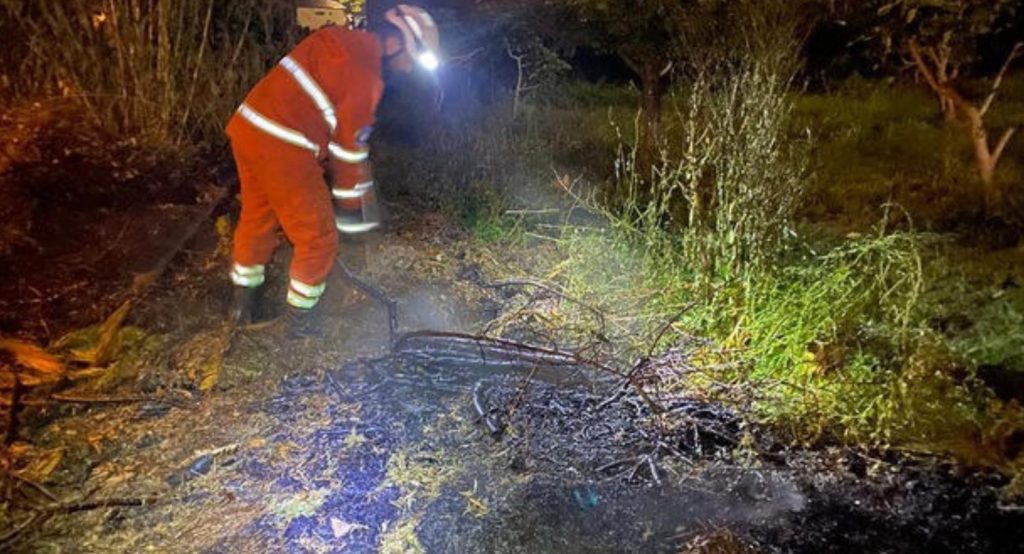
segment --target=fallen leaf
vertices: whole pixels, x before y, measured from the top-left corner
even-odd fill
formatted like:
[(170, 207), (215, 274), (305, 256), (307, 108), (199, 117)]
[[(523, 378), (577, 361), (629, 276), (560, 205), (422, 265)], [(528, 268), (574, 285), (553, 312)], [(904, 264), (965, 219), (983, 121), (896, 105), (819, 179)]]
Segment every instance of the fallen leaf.
[(342, 538), (356, 531), (367, 530), (370, 528), (364, 524), (346, 522), (337, 518), (330, 518), (331, 527), (334, 537), (338, 539)]
[(231, 225), (228, 216), (225, 215), (218, 218), (215, 222), (215, 226), (216, 232), (219, 237), (223, 239), (231, 239)]
[(203, 392), (209, 392), (216, 386), (220, 375), (222, 364), (221, 356), (215, 356), (202, 367), (199, 377), (198, 389)]
[(12, 354), (16, 364), (43, 374), (60, 374), (64, 372), (64, 367), (59, 359), (38, 346), (28, 343), (11, 339), (0, 339), (0, 350), (5, 350)]
[(271, 508), (275, 514), (281, 519), (289, 522), (294, 519), (301, 516), (311, 517), (322, 507), (327, 498), (328, 494), (327, 490), (314, 490), (312, 491), (302, 491), (298, 493), (279, 498), (276, 502), (272, 502)]
[(32, 451), (33, 447), (29, 443), (18, 441), (10, 445), (7, 451), (10, 456), (15, 459), (22, 458)]
[(90, 433), (86, 437), (86, 441), (91, 448), (98, 454), (102, 452), (103, 446), (103, 442), (109, 439), (111, 434), (111, 430), (106, 430)]
[(45, 482), (48, 478), (59, 466), (63, 459), (64, 449), (54, 449), (50, 450), (39, 451), (38, 454), (25, 468), (18, 472), (18, 475), (28, 480), (40, 483)]
[(94, 365), (105, 365), (113, 359), (120, 347), (119, 332), (124, 321), (134, 305), (133, 299), (128, 299), (113, 313), (103, 323), (100, 328), (99, 339), (95, 349), (90, 354), (88, 361)]
[(52, 383), (59, 381), (62, 377), (58, 374), (32, 374), (18, 373), (17, 378), (22, 386), (30, 388)]

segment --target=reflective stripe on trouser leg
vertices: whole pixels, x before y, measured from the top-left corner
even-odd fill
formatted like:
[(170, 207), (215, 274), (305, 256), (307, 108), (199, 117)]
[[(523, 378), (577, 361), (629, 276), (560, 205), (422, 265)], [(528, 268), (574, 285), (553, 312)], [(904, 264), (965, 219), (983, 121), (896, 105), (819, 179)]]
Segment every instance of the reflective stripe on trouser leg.
[(246, 266), (235, 263), (231, 272), (231, 277), (232, 281), (235, 285), (247, 288), (255, 288), (264, 284), (265, 280), (265, 265)]
[(288, 304), (294, 307), (302, 309), (311, 309), (317, 305), (326, 288), (326, 282), (316, 286), (307, 285), (295, 279), (291, 279), (287, 299)]

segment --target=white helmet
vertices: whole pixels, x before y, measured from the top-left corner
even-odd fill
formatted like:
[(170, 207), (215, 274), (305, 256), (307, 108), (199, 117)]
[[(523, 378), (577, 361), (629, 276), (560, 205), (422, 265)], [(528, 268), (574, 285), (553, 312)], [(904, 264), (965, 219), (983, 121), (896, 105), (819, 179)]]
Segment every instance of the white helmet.
[(440, 38), (438, 29), (432, 17), (424, 9), (410, 5), (400, 4), (385, 13), (385, 18), (402, 32), (406, 49), (409, 53), (421, 66), (430, 71), (436, 70), (440, 64)]

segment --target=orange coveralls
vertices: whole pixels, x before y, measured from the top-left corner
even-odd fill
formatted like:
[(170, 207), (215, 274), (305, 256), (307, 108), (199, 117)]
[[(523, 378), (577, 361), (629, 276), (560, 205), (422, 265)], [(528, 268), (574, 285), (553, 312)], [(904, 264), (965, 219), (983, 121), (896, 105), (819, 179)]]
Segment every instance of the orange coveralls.
[(226, 127), (241, 180), (241, 217), (234, 235), (232, 280), (238, 286), (257, 287), (263, 284), (265, 268), (276, 246), (276, 229), (280, 226), (295, 249), (290, 268), (289, 305), (305, 309), (314, 307), (322, 295), (338, 249), (338, 231), (349, 231), (338, 218), (337, 229), (332, 201), (347, 209), (360, 209), (364, 200), (370, 201), (373, 187), (367, 143), (383, 88), (380, 44), (374, 34), (329, 26), (307, 37), (254, 87)]

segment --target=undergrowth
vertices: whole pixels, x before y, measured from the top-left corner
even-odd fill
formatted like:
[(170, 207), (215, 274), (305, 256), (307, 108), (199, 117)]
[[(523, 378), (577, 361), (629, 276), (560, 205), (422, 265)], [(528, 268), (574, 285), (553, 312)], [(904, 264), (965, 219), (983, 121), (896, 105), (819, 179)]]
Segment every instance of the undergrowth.
[[(937, 322), (949, 319), (951, 306), (936, 291), (971, 287), (963, 277), (935, 271), (949, 262), (942, 237), (915, 230), (915, 217), (884, 194), (861, 203), (879, 205), (874, 225), (843, 235), (826, 234), (810, 242), (798, 233), (801, 192), (814, 189), (805, 154), (820, 151), (817, 142), (793, 141), (792, 97), (778, 83), (779, 75), (747, 76), (721, 83), (678, 97), (680, 119), (667, 125), (685, 134), (675, 152), (667, 150), (654, 184), (636, 178), (633, 149), (621, 150), (611, 194), (579, 186), (583, 179), (557, 178), (558, 187), (570, 193), (573, 214), (585, 213), (583, 225), (571, 216), (559, 230), (533, 229), (516, 219), (502, 216), (508, 198), (466, 220), (478, 238), (502, 248), (534, 245), (539, 234), (556, 244), (555, 260), (531, 269), (533, 275), (561, 283), (567, 293), (606, 310), (610, 336), (624, 344), (619, 354), (630, 360), (650, 353), (653, 337), (662, 336), (653, 352), (663, 351), (693, 335), (709, 337), (715, 345), (701, 361), (709, 369), (661, 386), (706, 394), (748, 410), (751, 417), (801, 445), (852, 444), (864, 447), (953, 456), (966, 463), (1017, 472), (1024, 415), (1016, 402), (999, 400), (975, 374), (981, 363), (1013, 364), (1019, 358), (1021, 310), (1012, 302), (969, 307), (977, 319), (956, 333), (945, 332)], [(912, 126), (920, 125), (918, 104), (900, 96), (890, 107), (876, 98), (870, 112), (896, 114)], [(589, 315), (565, 302), (559, 320), (576, 323)], [(874, 132), (850, 125), (848, 141), (870, 143)], [(820, 118), (844, 117), (845, 109), (834, 108)], [(669, 333), (660, 334), (667, 322), (673, 322)], [(819, 180), (822, 166), (811, 164)], [(833, 167), (825, 177), (842, 173)]]
[(883, 234), (854, 238), (830, 250), (787, 257), (775, 269), (751, 271), (716, 283), (712, 294), (706, 297), (698, 276), (681, 251), (652, 254), (641, 244), (617, 233), (571, 230), (562, 237), (559, 250), (567, 257), (558, 268), (573, 296), (592, 299), (614, 314), (624, 336), (633, 337), (632, 352), (641, 356), (651, 347), (650, 340), (667, 321), (675, 321), (656, 351), (672, 347), (678, 339), (695, 334), (710, 337), (721, 350), (709, 351), (703, 363), (714, 370), (690, 375), (685, 381), (662, 383), (665, 387), (705, 393), (749, 410), (751, 416), (801, 444), (840, 443), (956, 456), (967, 463), (1015, 469), (1015, 436), (1024, 428), (1024, 414), (1014, 402), (1002, 403), (974, 377), (971, 361), (928, 324), (931, 314), (920, 298), (923, 282), (921, 263), (922, 236), (911, 233)]

